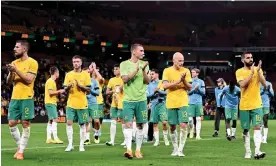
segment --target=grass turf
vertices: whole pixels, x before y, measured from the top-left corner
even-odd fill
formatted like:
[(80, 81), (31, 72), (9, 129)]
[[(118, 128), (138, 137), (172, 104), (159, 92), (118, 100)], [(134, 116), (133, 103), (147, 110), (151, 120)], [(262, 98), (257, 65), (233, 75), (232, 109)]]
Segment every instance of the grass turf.
[[(25, 151), (25, 159), (22, 161), (18, 161), (12, 158), (16, 150), (16, 146), (14, 141), (9, 132), (8, 125), (2, 123), (1, 142), (1, 162), (3, 166), (17, 165), (18, 166), (47, 166), (51, 165), (60, 166), (71, 166), (75, 165), (84, 166), (88, 165), (103, 166), (130, 166), (138, 166), (154, 165), (158, 166), (179, 165), (222, 165), (226, 166), (243, 165), (275, 165), (276, 157), (276, 127), (276, 121), (271, 120), (269, 123), (269, 131), (268, 144), (262, 144), (261, 150), (267, 153), (266, 158), (258, 161), (254, 160), (253, 158), (248, 160), (244, 159), (244, 148), (240, 125), (238, 124), (236, 136), (237, 139), (230, 142), (225, 137), (224, 123), (221, 121), (221, 129), (219, 137), (215, 138), (212, 137), (213, 131), (213, 121), (203, 121), (201, 134), (202, 140), (198, 141), (194, 139), (189, 139), (186, 143), (184, 152), (186, 156), (181, 158), (179, 157), (171, 157), (172, 145), (166, 147), (163, 142), (157, 147), (152, 146), (153, 143), (147, 143), (142, 146), (142, 151), (144, 155), (144, 159), (137, 159), (129, 160), (123, 157), (125, 150), (120, 144), (123, 140), (121, 125), (117, 124), (117, 132), (115, 141), (116, 145), (112, 147), (105, 146), (105, 142), (109, 140), (109, 123), (104, 123), (102, 129), (101, 144), (92, 144), (85, 147), (86, 152), (78, 152), (79, 138), (79, 127), (74, 123), (74, 140), (75, 150), (72, 152), (64, 152), (67, 144), (67, 140), (65, 124), (58, 124), (58, 137), (65, 142), (63, 145), (50, 144), (46, 144), (46, 124), (32, 124), (31, 129), (31, 136), (26, 150)], [(254, 156), (254, 150), (253, 133), (251, 129), (251, 149)], [(162, 132), (160, 132), (160, 140), (162, 140)], [(135, 145), (132, 145), (133, 149), (135, 149)]]

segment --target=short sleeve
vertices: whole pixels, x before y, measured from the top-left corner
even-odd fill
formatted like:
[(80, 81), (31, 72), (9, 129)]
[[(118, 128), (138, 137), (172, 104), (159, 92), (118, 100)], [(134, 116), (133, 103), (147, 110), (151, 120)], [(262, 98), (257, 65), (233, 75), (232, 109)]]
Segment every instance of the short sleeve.
[(239, 82), (245, 79), (245, 76), (243, 75), (241, 70), (237, 70), (236, 73), (236, 78), (237, 82)]
[(150, 68), (149, 69), (149, 65), (148, 65), (145, 70), (146, 70), (146, 73), (148, 73)]
[(68, 72), (65, 76), (65, 77), (64, 81), (63, 86), (68, 86), (68, 76), (69, 78)]
[(108, 83), (107, 88), (112, 89), (113, 85), (112, 86), (113, 79), (110, 79)]
[(85, 72), (87, 73), (83, 73), (85, 74), (85, 79), (86, 77), (85, 82), (85, 86), (90, 87), (91, 85), (91, 79), (89, 73)]
[(167, 68), (163, 71), (162, 79), (164, 83), (164, 81), (167, 81), (169, 80), (169, 76)]
[(127, 67), (125, 62), (121, 62), (120, 65), (120, 72), (121, 76), (124, 76), (129, 74), (127, 70)]
[(192, 83), (192, 81), (191, 74), (189, 70), (187, 70), (185, 80), (190, 83)]
[(30, 73), (36, 75), (37, 75), (38, 69), (38, 65), (37, 61), (33, 61), (30, 65), (30, 67), (28, 73)]
[(47, 90), (55, 90), (56, 89), (55, 86), (55, 82), (54, 81), (50, 81), (47, 83), (48, 87), (47, 85)]
[(159, 89), (164, 91), (163, 85), (161, 80), (158, 84), (158, 87)]
[(205, 83), (202, 79), (201, 83), (201, 87), (204, 88), (205, 87)]

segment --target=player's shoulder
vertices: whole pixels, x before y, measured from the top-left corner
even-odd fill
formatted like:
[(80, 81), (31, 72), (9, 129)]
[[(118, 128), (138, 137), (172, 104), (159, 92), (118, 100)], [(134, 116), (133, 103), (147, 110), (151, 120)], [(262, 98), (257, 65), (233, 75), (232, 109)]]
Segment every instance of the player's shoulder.
[(73, 70), (72, 70), (68, 72), (65, 74), (69, 76), (75, 73), (74, 72)]
[(185, 67), (181, 67), (180, 70), (180, 71), (189, 72), (191, 71), (189, 69)]
[(120, 66), (123, 65), (129, 64), (127, 63), (130, 61), (126, 60), (124, 62), (123, 60), (120, 64)]
[(244, 68), (241, 68), (237, 69), (235, 73), (236, 73), (236, 75), (242, 74), (244, 70)]
[(166, 67), (163, 72), (168, 72), (173, 71), (173, 67), (171, 65), (170, 67)]
[(35, 58), (30, 57), (29, 56), (28, 61), (32, 63), (37, 63), (38, 64), (37, 60), (33, 59)]

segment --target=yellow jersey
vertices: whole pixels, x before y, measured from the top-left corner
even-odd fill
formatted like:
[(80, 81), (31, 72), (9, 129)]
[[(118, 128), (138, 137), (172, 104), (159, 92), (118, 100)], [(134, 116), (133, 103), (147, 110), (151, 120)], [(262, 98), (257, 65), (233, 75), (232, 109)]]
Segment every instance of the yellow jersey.
[[(123, 93), (123, 91), (120, 91), (119, 87), (122, 86), (123, 88), (124, 83), (121, 77), (114, 77), (110, 79), (108, 83), (107, 88), (108, 88), (113, 91), (114, 91), (116, 92), (112, 94), (117, 96), (116, 97), (116, 100), (114, 95), (112, 98), (111, 108), (112, 107), (116, 107), (114, 108), (122, 109)], [(117, 103), (116, 101), (117, 99)]]
[[(262, 101), (260, 93), (260, 81), (258, 72), (256, 67), (255, 67), (253, 76), (252, 77), (247, 87), (243, 88), (241, 88), (241, 95), (239, 109), (242, 110), (251, 110), (259, 108), (263, 107), (262, 106)], [(237, 82), (241, 81), (247, 78), (248, 78), (252, 71), (244, 68), (241, 68), (236, 71), (236, 76)], [(260, 69), (261, 74), (263, 74), (263, 71)]]
[(55, 104), (56, 106), (57, 102), (57, 96), (50, 96), (49, 91), (50, 90), (55, 91), (57, 90), (56, 86), (56, 82), (51, 78), (50, 78), (46, 81), (45, 86), (45, 104)]
[(83, 86), (87, 87), (91, 86), (90, 76), (88, 72), (84, 71), (79, 72), (71, 71), (65, 75), (64, 86), (67, 86), (72, 83), (73, 85), (71, 89), (69, 91), (69, 95), (67, 103), (67, 107), (69, 107), (75, 109), (87, 109), (88, 107), (88, 102), (86, 96), (86, 92), (84, 92), (78, 89), (75, 80), (77, 80), (80, 85)]
[[(184, 106), (188, 106), (188, 97), (187, 90), (184, 85), (183, 82), (182, 82), (173, 88), (167, 90), (166, 106), (169, 110), (170, 109), (180, 108)], [(169, 81), (167, 82), (172, 83), (180, 80), (182, 74), (186, 73), (185, 80), (188, 82), (192, 82), (191, 74), (189, 70), (189, 69), (182, 67), (178, 70), (177, 70), (172, 67), (167, 67), (169, 68), (164, 69), (162, 81)]]
[[(35, 80), (34, 78), (31, 84), (26, 84), (16, 73), (15, 76), (13, 90), (11, 99), (21, 100), (24, 99), (32, 99), (34, 95), (34, 84)], [(36, 60), (30, 57), (27, 57), (29, 58), (23, 61), (21, 59), (17, 59), (12, 62), (17, 68), (20, 71), (25, 74), (30, 73), (35, 75), (36, 77), (38, 69), (38, 64)]]
[(98, 78), (94, 79), (98, 82), (99, 88), (99, 93), (100, 91), (99, 96), (96, 96), (97, 102), (97, 104), (103, 104), (103, 99), (102, 90), (104, 82), (102, 83), (100, 83), (100, 81)]

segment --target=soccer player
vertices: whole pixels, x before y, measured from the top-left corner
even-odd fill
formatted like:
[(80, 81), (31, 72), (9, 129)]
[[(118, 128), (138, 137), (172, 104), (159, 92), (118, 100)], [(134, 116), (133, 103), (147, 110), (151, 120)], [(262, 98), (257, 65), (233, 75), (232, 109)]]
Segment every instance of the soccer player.
[[(262, 143), (267, 143), (268, 129), (268, 118), (270, 110), (270, 98), (274, 97), (274, 91), (272, 85), (269, 81), (266, 81), (266, 88), (263, 88), (265, 87), (261, 85), (261, 95), (263, 106), (263, 119), (264, 123), (263, 134), (263, 138)], [(266, 79), (266, 73), (264, 70), (263, 74)]]
[[(88, 145), (91, 144), (90, 139), (90, 133), (91, 123), (93, 122), (92, 119), (96, 121), (93, 121), (99, 123), (99, 115), (98, 110), (97, 97), (100, 93), (99, 90), (99, 86), (97, 81), (92, 77), (93, 69), (91, 65), (90, 66), (89, 68), (84, 68), (84, 70), (88, 72), (90, 76), (91, 82), (90, 93), (87, 93), (86, 96), (88, 103), (89, 122), (89, 123), (86, 124), (86, 140), (84, 141), (84, 145)], [(98, 129), (100, 127), (98, 126), (94, 127)]]
[[(187, 124), (189, 120), (188, 111), (188, 96), (187, 91), (191, 90), (192, 86), (191, 85), (192, 80), (191, 75), (189, 69), (183, 67), (184, 61), (184, 56), (180, 52), (176, 52), (173, 56), (173, 66), (166, 68), (163, 73), (163, 88), (167, 90), (166, 106), (168, 111), (168, 122), (170, 126), (171, 134), (170, 134), (172, 142), (174, 148), (173, 152), (170, 156), (177, 156), (181, 157), (185, 156), (183, 151), (187, 137)], [(179, 147), (178, 144), (178, 139), (176, 127), (179, 123), (180, 128), (180, 132)]]
[[(60, 140), (57, 135), (57, 125), (58, 121), (57, 106), (57, 96), (60, 94), (64, 93), (66, 91), (63, 89), (57, 90), (55, 81), (59, 78), (59, 71), (57, 67), (54, 66), (50, 68), (50, 73), (51, 77), (46, 81), (45, 86), (45, 107), (48, 115), (47, 134), (47, 138), (46, 142), (47, 144), (52, 143), (59, 144), (63, 144), (63, 141)], [(52, 134), (53, 134), (54, 140), (52, 140), (51, 135)]]
[[(18, 160), (24, 160), (24, 151), (27, 145), (30, 135), (30, 122), (34, 117), (34, 84), (38, 69), (38, 65), (37, 61), (32, 58), (28, 56), (29, 44), (27, 41), (21, 40), (17, 40), (14, 49), (14, 54), (16, 58), (11, 64), (7, 64), (7, 68), (9, 72), (7, 79), (7, 84), (10, 85), (13, 83), (13, 90), (11, 100), (9, 105), (8, 114), (8, 120), (10, 132), (15, 141), (18, 146), (17, 152), (14, 154), (14, 158)], [(21, 139), (19, 130), (17, 126), (18, 120), (22, 121), (23, 129)]]
[(74, 149), (73, 144), (73, 120), (78, 121), (80, 129), (80, 142), (79, 151), (85, 151), (84, 146), (85, 137), (86, 133), (86, 128), (85, 126), (87, 122), (88, 124), (89, 119), (88, 106), (88, 102), (86, 97), (86, 93), (90, 93), (91, 82), (89, 74), (85, 71), (83, 71), (81, 67), (82, 63), (82, 60), (80, 56), (77, 55), (72, 58), (73, 66), (74, 69), (66, 74), (64, 82), (64, 86), (66, 91), (69, 91), (69, 95), (67, 103), (66, 111), (66, 115), (67, 123), (66, 129), (68, 140), (68, 145), (66, 149), (64, 150), (67, 152), (71, 151)]
[(131, 47), (131, 59), (121, 62), (120, 66), (121, 76), (124, 82), (124, 86), (123, 109), (123, 115), (125, 124), (125, 128), (124, 133), (126, 143), (127, 151), (123, 155), (129, 159), (133, 159), (132, 150), (132, 123), (135, 116), (136, 120), (137, 126), (136, 137), (136, 149), (135, 154), (136, 158), (144, 158), (141, 152), (141, 148), (143, 140), (143, 126), (148, 120), (147, 101), (147, 97), (146, 92), (147, 84), (151, 81), (147, 74), (149, 70), (148, 64), (149, 63), (141, 60), (144, 56), (144, 49), (142, 45), (138, 44), (133, 44)]
[(215, 125), (215, 130), (213, 135), (211, 136), (216, 137), (218, 137), (218, 135), (220, 124), (221, 116), (222, 114), (225, 118), (225, 113), (224, 109), (225, 103), (225, 98), (223, 97), (221, 101), (220, 98), (223, 88), (227, 85), (226, 84), (223, 78), (219, 78), (217, 81), (217, 86), (219, 86), (215, 88), (215, 94), (217, 109), (216, 108)]
[(108, 146), (114, 146), (116, 131), (116, 127), (117, 119), (120, 118), (122, 123), (122, 129), (124, 133), (124, 131), (125, 125), (124, 125), (122, 113), (122, 104), (123, 94), (123, 87), (124, 83), (120, 75), (120, 68), (119, 64), (115, 64), (113, 68), (114, 73), (115, 77), (111, 78), (108, 83), (106, 93), (108, 95), (112, 95), (112, 100), (110, 112), (111, 117), (110, 134), (110, 141), (105, 143)]
[(168, 139), (167, 119), (167, 112), (165, 104), (166, 90), (165, 92), (162, 83), (162, 81), (159, 81), (159, 75), (158, 70), (154, 69), (151, 72), (151, 81), (147, 89), (147, 96), (150, 100), (150, 105), (151, 109), (150, 120), (153, 124), (154, 129), (154, 133), (153, 133), (155, 140), (155, 142), (153, 146), (157, 146), (160, 144), (159, 139), (159, 135), (158, 122), (162, 122), (163, 128), (163, 136), (166, 147), (170, 145)]
[(99, 144), (100, 142), (101, 130), (101, 126), (103, 119), (104, 115), (103, 111), (104, 111), (103, 99), (102, 90), (104, 83), (105, 79), (103, 78), (99, 72), (99, 66), (98, 68), (94, 62), (91, 64), (92, 70), (93, 68), (93, 73), (92, 75), (94, 79), (98, 82), (99, 87), (99, 91), (100, 93), (98, 97), (97, 95), (97, 98), (98, 110), (97, 110), (99, 118), (99, 122), (94, 122), (94, 125), (99, 126), (97, 127), (94, 126), (94, 143)]
[(200, 140), (201, 139), (200, 135), (201, 125), (201, 116), (203, 116), (203, 109), (202, 98), (204, 94), (205, 96), (205, 85), (204, 81), (198, 78), (198, 76), (200, 72), (200, 70), (196, 68), (195, 68), (191, 70), (192, 76), (192, 91), (191, 89), (188, 93), (189, 97), (189, 106), (188, 110), (189, 116), (190, 136), (190, 138), (193, 138), (194, 134), (194, 124), (193, 120), (195, 116), (196, 119), (196, 140)]
[(253, 57), (251, 53), (244, 53), (241, 58), (242, 62), (244, 63), (244, 67), (241, 68), (236, 71), (236, 79), (240, 86), (241, 90), (241, 98), (239, 107), (240, 111), (240, 116), (241, 126), (243, 130), (243, 135), (245, 148), (246, 152), (245, 154), (245, 158), (251, 158), (250, 137), (249, 131), (251, 120), (253, 125), (254, 133), (255, 153), (254, 158), (257, 159), (264, 158), (266, 154), (265, 152), (261, 152), (260, 149), (262, 138), (261, 130), (260, 129), (263, 121), (262, 108), (262, 101), (260, 93), (260, 82), (266, 89), (266, 81), (263, 75), (263, 72), (261, 68), (262, 62), (261, 60), (256, 68), (253, 62)]
[[(238, 108), (240, 92), (240, 88), (236, 86), (235, 85), (233, 81), (229, 81), (229, 86), (225, 86), (222, 91), (220, 98), (220, 102), (224, 96), (225, 100), (225, 112), (226, 126), (227, 138), (230, 142), (233, 139), (235, 139), (236, 126), (236, 122), (238, 114)], [(232, 128), (230, 131), (230, 123), (231, 119), (233, 121), (232, 124)], [(231, 133), (232, 130), (232, 135)]]

